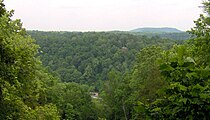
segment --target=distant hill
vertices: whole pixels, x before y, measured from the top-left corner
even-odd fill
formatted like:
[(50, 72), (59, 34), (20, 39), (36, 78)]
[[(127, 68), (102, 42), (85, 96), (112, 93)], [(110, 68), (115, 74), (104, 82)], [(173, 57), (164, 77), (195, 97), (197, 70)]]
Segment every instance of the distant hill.
[(129, 33), (136, 35), (144, 35), (151, 38), (152, 37), (159, 36), (161, 38), (165, 39), (180, 40), (186, 40), (191, 38), (191, 35), (189, 33), (179, 30), (175, 28), (165, 27), (161, 28), (145, 27), (144, 28), (140, 28), (129, 31)]
[(147, 27), (143, 27), (145, 28), (139, 28), (129, 31), (131, 32), (135, 32), (150, 33), (179, 33), (184, 32), (175, 28), (171, 28), (167, 27), (159, 28)]

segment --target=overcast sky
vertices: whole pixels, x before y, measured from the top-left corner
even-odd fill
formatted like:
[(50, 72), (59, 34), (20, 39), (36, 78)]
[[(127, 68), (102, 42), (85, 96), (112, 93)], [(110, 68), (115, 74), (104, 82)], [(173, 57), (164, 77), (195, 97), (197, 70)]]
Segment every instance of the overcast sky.
[(192, 21), (197, 19), (202, 11), (198, 6), (200, 6), (203, 0), (5, 0), (6, 8), (9, 10), (14, 9), (15, 13), (14, 18), (21, 19), (25, 28), (29, 30), (48, 30), (53, 31), (57, 30), (62, 31), (98, 31), (121, 30), (129, 30), (134, 29), (140, 27), (173, 27), (177, 28), (181, 30), (189, 30), (194, 25)]

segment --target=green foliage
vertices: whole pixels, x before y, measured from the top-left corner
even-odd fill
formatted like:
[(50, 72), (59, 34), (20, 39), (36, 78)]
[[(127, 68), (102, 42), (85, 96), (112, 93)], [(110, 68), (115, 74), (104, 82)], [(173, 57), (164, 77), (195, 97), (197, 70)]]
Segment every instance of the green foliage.
[(30, 112), (25, 113), (25, 115), (20, 117), (19, 119), (32, 120), (60, 120), (58, 113), (57, 108), (55, 105), (49, 104), (48, 105), (40, 106), (35, 106), (37, 107), (33, 110), (28, 111)]
[[(27, 32), (36, 39), (41, 48), (37, 45), (33, 39), (27, 35), (20, 20), (12, 20), (13, 11), (7, 11), (2, 1), (0, 0), (0, 107), (0, 119), (17, 119), (42, 120), (75, 119), (79, 120), (110, 119), (120, 120), (137, 119), (210, 119), (209, 115), (210, 109), (210, 97), (209, 93), (210, 89), (210, 55), (209, 42), (210, 34), (209, 1), (204, 1), (204, 10), (209, 16), (202, 15), (195, 23), (197, 25), (189, 32), (196, 36), (187, 43), (183, 45), (175, 45), (172, 49), (165, 51), (162, 49), (169, 49), (171, 45), (181, 41), (173, 41), (155, 36), (149, 37), (119, 32), (88, 32), (84, 33), (76, 32), (45, 32), (31, 31)], [(90, 94), (90, 90), (101, 90), (99, 98), (95, 99), (91, 98)], [(42, 62), (37, 58), (38, 54), (43, 62), (55, 76), (49, 74), (47, 70), (42, 67)], [(55, 77), (53, 77), (58, 75), (62, 81)], [(88, 85), (97, 87), (96, 88), (90, 87)], [(150, 45), (158, 45), (159, 47)]]
[(130, 119), (131, 117), (130, 113), (131, 111), (131, 107), (129, 101), (130, 89), (128, 85), (128, 80), (124, 78), (123, 78), (122, 74), (118, 71), (114, 70), (110, 71), (110, 72), (108, 76), (109, 80), (105, 82), (104, 86), (103, 91), (102, 99), (105, 101), (105, 105), (107, 105), (107, 108), (104, 110), (107, 111), (107, 119), (124, 120)]
[(108, 74), (111, 69), (115, 69), (123, 73), (130, 70), (133, 66), (135, 59), (136, 54), (144, 47), (156, 44), (162, 46), (168, 47), (175, 43), (175, 41), (164, 39), (157, 37), (150, 38), (143, 36), (133, 35), (126, 33), (99, 32), (84, 32), (86, 33), (78, 32), (47, 32), (31, 31), (27, 31), (31, 36), (36, 39), (38, 44), (41, 46), (39, 55), (44, 65), (49, 67), (53, 71), (59, 74), (62, 81), (67, 82), (75, 82), (85, 84), (87, 84), (98, 87), (97, 85), (99, 80), (106, 80)]
[(109, 107), (104, 111), (109, 111), (107, 115), (107, 119), (142, 119), (146, 119), (147, 117), (145, 112), (147, 112), (150, 105), (157, 98), (156, 95), (159, 90), (164, 86), (166, 86), (166, 83), (160, 73), (157, 62), (161, 57), (162, 56), (161, 52), (164, 51), (159, 47), (153, 46), (142, 49), (141, 51), (138, 55), (136, 60), (135, 65), (131, 73), (128, 73), (124, 75), (118, 71), (114, 70), (110, 71), (108, 75), (109, 80), (105, 82), (103, 89), (103, 93), (102, 98), (107, 106)]
[[(0, 107), (1, 105), (0, 114), (0, 119), (4, 120), (5, 119), (35, 119), (34, 116), (38, 116), (38, 111), (48, 111), (47, 113), (43, 112), (38, 119), (43, 119), (48, 117), (58, 118), (56, 112), (56, 108), (52, 106), (43, 106), (38, 102), (41, 102), (41, 96), (41, 92), (44, 88), (42, 80), (48, 80), (48, 77), (42, 79), (37, 73), (43, 72), (41, 66), (41, 62), (35, 57), (37, 52), (38, 46), (34, 44), (34, 40), (27, 36), (24, 28), (22, 28), (22, 23), (18, 20), (11, 20), (12, 14), (13, 16), (13, 11), (7, 12), (2, 1), (0, 1), (0, 60)], [(29, 113), (34, 113), (32, 114)]]
[(141, 51), (138, 55), (137, 58), (136, 63), (131, 74), (130, 81), (130, 87), (132, 90), (132, 92), (130, 96), (130, 101), (131, 99), (132, 103), (135, 103), (134, 109), (132, 115), (133, 119), (145, 119), (146, 115), (145, 114), (145, 107), (150, 105), (157, 97), (156, 95), (159, 90), (164, 86), (166, 86), (166, 83), (160, 73), (157, 62), (161, 57), (162, 59), (162, 54), (161, 54), (163, 50), (159, 47), (155, 46), (151, 46), (143, 49)]
[(95, 108), (94, 104), (91, 102), (91, 98), (87, 90), (86, 92), (79, 84), (73, 83), (58, 83), (58, 84), (52, 87), (47, 91), (48, 95), (47, 100), (48, 98), (48, 102), (54, 103), (59, 109), (59, 113), (62, 119), (70, 119), (68, 120), (75, 119), (79, 120), (92, 119), (97, 119)]
[(210, 71), (209, 67), (201, 67), (196, 64), (194, 60), (190, 55), (189, 48), (186, 46), (176, 46), (171, 50), (166, 52), (165, 54), (166, 56), (160, 67), (161, 72), (167, 81), (169, 85), (164, 89), (165, 93), (163, 97), (159, 99), (156, 100), (153, 105), (154, 105), (151, 111), (152, 113), (152, 117), (160, 119), (166, 118), (173, 119), (184, 119), (182, 118), (189, 119), (209, 119), (209, 115), (208, 114), (210, 109), (209, 104), (210, 99), (209, 92), (210, 88), (209, 85)]
[(3, 14), (4, 15), (6, 11), (5, 6), (3, 3), (3, 0), (0, 0), (0, 16), (1, 18)]
[[(110, 117), (108, 116), (110, 112), (110, 107), (106, 104), (106, 100), (105, 102), (102, 98), (95, 98), (93, 99), (92, 100), (93, 104), (94, 102), (95, 108), (96, 113), (97, 111), (97, 116), (99, 120), (106, 120), (106, 118)], [(102, 96), (104, 95), (99, 95)], [(102, 92), (101, 94), (103, 94)]]
[(209, 119), (210, 105), (210, 97), (209, 93), (210, 89), (210, 75), (209, 62), (210, 58), (209, 41), (209, 30), (210, 32), (209, 25), (210, 25), (209, 18), (209, 6), (210, 2), (205, 0), (204, 5), (204, 11), (207, 12), (208, 16), (200, 15), (200, 18), (195, 22), (196, 26), (189, 32), (196, 36), (196, 37), (190, 40), (187, 44), (180, 46), (174, 46), (174, 48), (169, 51), (166, 51), (164, 56), (160, 65), (160, 69), (162, 74), (165, 78), (169, 86), (163, 89), (163, 97), (161, 97), (155, 101), (150, 109), (151, 114), (149, 114), (152, 118), (159, 119), (197, 119), (195, 120), (204, 119)]
[(189, 31), (192, 34), (196, 36), (196, 38), (191, 40), (190, 42), (193, 46), (195, 50), (194, 51), (193, 53), (195, 57), (196, 62), (201, 65), (206, 66), (210, 64), (209, 62), (210, 60), (210, 55), (208, 54), (206, 54), (210, 52), (209, 43), (210, 45), (210, 27), (209, 29), (210, 23), (210, 16), (209, 18), (210, 10), (209, 12), (210, 7), (209, 6), (210, 2), (208, 1), (204, 1), (203, 5), (204, 11), (207, 15), (205, 15), (201, 14), (199, 19), (195, 21), (194, 21), (196, 26)]
[(180, 44), (184, 43), (186, 39), (187, 40), (191, 38), (191, 35), (189, 33), (185, 32), (171, 33), (154, 33), (140, 32), (129, 32), (130, 34), (137, 35), (144, 35), (150, 38), (159, 37), (163, 39), (170, 39), (174, 41), (175, 43)]
[[(89, 103), (93, 107), (92, 111), (94, 114), (90, 115), (95, 119), (96, 114), (99, 118), (116, 119), (131, 119), (132, 117), (133, 105), (136, 100), (141, 100), (133, 97), (147, 95), (147, 97), (140, 99), (146, 101), (149, 96), (154, 99), (155, 93), (151, 92), (162, 86), (155, 87), (154, 85), (160, 81), (154, 82), (153, 77), (158, 77), (156, 76), (149, 77), (152, 72), (157, 71), (157, 67), (146, 68), (145, 64), (150, 65), (150, 62), (154, 62), (156, 60), (150, 60), (150, 56), (153, 55), (153, 59), (160, 54), (160, 48), (154, 49), (155, 54), (152, 54), (153, 51), (143, 54), (144, 59), (139, 59), (139, 65), (144, 60), (143, 67), (149, 70), (144, 72), (148, 75), (141, 74), (140, 76), (135, 76), (136, 78), (141, 77), (148, 76), (148, 81), (151, 80), (151, 82), (145, 82), (145, 92), (142, 87), (139, 94), (133, 94), (129, 97), (134, 90), (138, 91), (139, 87), (135, 87), (131, 85), (136, 80), (130, 81), (130, 74), (124, 76), (125, 73), (132, 69), (138, 51), (147, 46), (155, 44), (168, 48), (176, 42), (158, 37), (147, 38), (149, 37), (128, 34), (124, 33), (109, 33), (102, 32), (98, 33), (92, 32), (83, 33), (69, 32), (46, 32), (31, 31), (27, 32), (34, 38), (37, 39), (37, 42), (41, 47), (39, 54), (44, 65), (48, 66), (53, 72), (57, 73), (63, 82), (75, 82), (90, 85), (96, 87), (96, 91), (100, 90), (101, 94), (101, 99), (93, 100), (94, 106)], [(84, 119), (83, 114), (88, 113), (88, 111), (84, 113), (80, 108), (88, 106), (76, 105), (76, 102), (69, 101), (66, 98), (79, 102), (81, 98), (71, 97), (67, 93), (66, 87), (64, 87), (70, 83), (55, 85), (50, 91), (48, 95), (48, 101), (54, 103), (58, 107), (60, 115), (64, 119)], [(149, 85), (153, 85), (154, 89), (149, 90)], [(76, 89), (71, 94), (75, 96)], [(150, 91), (148, 96), (146, 91)]]

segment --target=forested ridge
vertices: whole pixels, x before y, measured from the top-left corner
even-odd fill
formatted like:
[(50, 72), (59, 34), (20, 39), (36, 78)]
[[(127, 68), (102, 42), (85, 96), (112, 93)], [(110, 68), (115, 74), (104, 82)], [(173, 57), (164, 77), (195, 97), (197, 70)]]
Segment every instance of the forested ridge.
[(107, 74), (113, 69), (122, 73), (130, 71), (134, 64), (137, 53), (142, 49), (147, 46), (156, 45), (168, 49), (174, 44), (180, 44), (184, 41), (171, 40), (167, 39), (163, 39), (157, 36), (149, 38), (149, 37), (138, 35), (134, 35), (127, 33), (96, 32), (50, 32), (32, 31), (28, 31), (32, 38), (36, 39), (36, 43), (40, 46), (39, 53), (41, 60), (44, 65), (49, 67), (52, 71), (58, 74), (63, 82), (74, 82), (84, 84), (92, 85), (97, 88), (100, 88), (99, 83), (107, 79)]
[(190, 39), (192, 36), (192, 34), (190, 34), (187, 32), (173, 33), (154, 33), (140, 32), (130, 32), (131, 34), (138, 35), (144, 35), (148, 37), (153, 37), (158, 36), (163, 39), (168, 39), (177, 40), (181, 41)]
[[(61, 119), (66, 120), (120, 120), (159, 119), (175, 119), (206, 120), (210, 119), (210, 51), (209, 45), (210, 43), (210, 31), (209, 27), (210, 23), (210, 1), (203, 2), (203, 9), (205, 13), (200, 15), (199, 19), (195, 21), (195, 27), (188, 32), (194, 36), (185, 42), (174, 40), (164, 39), (157, 36), (151, 37), (126, 33), (100, 32), (53, 32), (27, 31), (23, 28), (20, 20), (11, 20), (14, 11), (7, 11), (2, 0), (0, 0), (0, 101), (0, 120), (14, 120), (18, 119), (25, 120), (57, 120)], [(100, 95), (95, 98), (91, 97), (90, 94), (97, 91)]]

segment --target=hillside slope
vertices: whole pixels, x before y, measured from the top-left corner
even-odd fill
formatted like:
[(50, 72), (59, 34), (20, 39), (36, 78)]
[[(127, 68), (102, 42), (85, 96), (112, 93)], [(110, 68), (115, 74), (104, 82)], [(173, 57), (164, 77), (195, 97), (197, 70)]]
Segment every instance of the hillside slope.
[(135, 35), (130, 34), (126, 33), (120, 33), (98, 32), (88, 32), (84, 33), (80, 32), (49, 32), (29, 31), (28, 33), (35, 39), (40, 46), (40, 56), (41, 60), (45, 66), (48, 66), (51, 70), (59, 75), (62, 81), (67, 82), (74, 82), (96, 86), (97, 83), (101, 80), (107, 80), (107, 74), (113, 69), (114, 69), (122, 73), (124, 73), (132, 68), (135, 60), (136, 54), (144, 47), (153, 45), (164, 46), (164, 48), (168, 48), (178, 42), (173, 40), (163, 39), (157, 37), (149, 38), (145, 36)]

